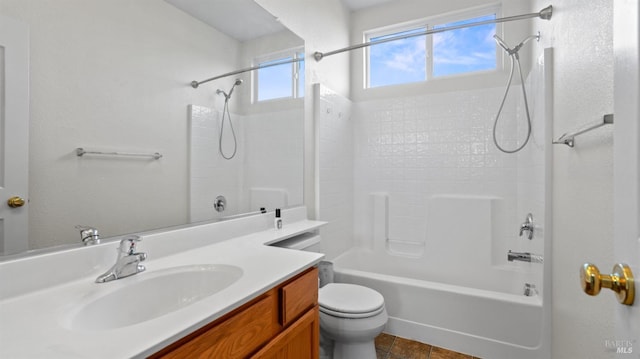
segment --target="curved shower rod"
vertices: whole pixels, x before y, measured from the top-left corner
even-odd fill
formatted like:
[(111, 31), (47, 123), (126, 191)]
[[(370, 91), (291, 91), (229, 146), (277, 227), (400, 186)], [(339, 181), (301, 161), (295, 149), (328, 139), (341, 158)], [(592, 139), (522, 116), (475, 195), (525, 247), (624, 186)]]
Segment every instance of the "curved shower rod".
[(270, 63), (253, 66), (226, 73), (200, 81), (192, 81), (190, 84), (191, 87), (196, 88), (200, 85), (211, 81), (229, 76), (235, 75), (259, 69), (277, 66), (291, 63), (304, 61), (304, 58), (293, 58), (295, 59), (290, 59), (279, 61), (275, 61)]
[(538, 12), (512, 16), (495, 19), (476, 22), (467, 24), (455, 25), (434, 29), (430, 29), (417, 33), (396, 36), (383, 39), (350, 46), (332, 51), (326, 52), (315, 52), (314, 57), (316, 61), (320, 61), (325, 57), (374, 45), (403, 39), (450, 31), (465, 28), (489, 24), (498, 23), (534, 18), (540, 18), (546, 20), (551, 20), (553, 9), (552, 5), (549, 5)]
[[(546, 20), (551, 19), (553, 11), (552, 4), (535, 13), (532, 13), (512, 16), (466, 24), (449, 26), (436, 29), (431, 29), (418, 33), (407, 35), (402, 35), (355, 45), (328, 52), (314, 52), (315, 61), (319, 61), (325, 57), (348, 51), (371, 46), (377, 44), (403, 39), (437, 33), (477, 26), (495, 23), (499, 23), (532, 18), (540, 18)], [(190, 86), (195, 88), (204, 83), (218, 79), (251, 71), (263, 68), (281, 65), (296, 62), (305, 61), (301, 58), (288, 60), (250, 67), (226, 73), (200, 81), (195, 81), (190, 82)]]

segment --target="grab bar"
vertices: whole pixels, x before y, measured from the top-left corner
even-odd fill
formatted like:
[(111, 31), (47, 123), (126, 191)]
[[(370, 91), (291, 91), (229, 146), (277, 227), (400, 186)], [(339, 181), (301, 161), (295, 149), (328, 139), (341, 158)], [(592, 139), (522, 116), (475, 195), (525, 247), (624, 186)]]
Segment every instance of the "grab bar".
[(76, 148), (76, 156), (80, 157), (86, 154), (93, 155), (119, 156), (138, 157), (150, 157), (157, 160), (163, 157), (162, 154), (157, 152), (152, 154), (135, 153), (117, 152), (110, 152), (92, 151), (88, 151), (82, 148)]
[(614, 123), (614, 114), (605, 114), (601, 122), (591, 125), (587, 126), (576, 131), (572, 133), (566, 133), (561, 136), (558, 140), (551, 142), (554, 144), (564, 144), (570, 147), (574, 148), (574, 137), (582, 134), (605, 125)]

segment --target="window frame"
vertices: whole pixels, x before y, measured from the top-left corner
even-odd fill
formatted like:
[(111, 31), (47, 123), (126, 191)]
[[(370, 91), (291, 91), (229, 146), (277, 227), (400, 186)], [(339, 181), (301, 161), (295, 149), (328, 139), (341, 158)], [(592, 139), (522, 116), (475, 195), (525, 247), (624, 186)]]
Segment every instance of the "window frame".
[[(471, 9), (467, 9), (451, 13), (432, 16), (416, 20), (377, 28), (363, 31), (363, 42), (370, 42), (372, 38), (382, 37), (418, 29), (430, 30), (437, 26), (471, 19), (489, 15), (495, 15), (495, 18), (499, 18), (501, 11), (501, 7), (498, 3)], [(447, 75), (435, 76), (433, 74), (434, 67), (433, 44), (433, 34), (426, 35), (425, 42), (426, 49), (425, 70), (425, 79), (421, 81), (409, 82), (371, 87), (371, 80), (370, 48), (373, 46), (367, 46), (363, 52), (363, 89), (365, 90), (395, 86), (400, 86), (433, 81), (435, 79), (444, 79), (448, 78), (470, 76), (485, 73), (495, 73), (503, 71), (503, 57), (499, 46), (495, 45), (496, 65), (495, 69), (482, 70), (465, 72)], [(501, 23), (495, 23), (495, 34), (501, 34), (502, 28)]]
[(304, 83), (300, 84), (300, 73), (304, 74), (303, 69), (301, 72), (301, 62), (307, 61), (305, 60), (304, 46), (299, 46), (256, 57), (253, 60), (253, 66), (258, 66), (263, 63), (280, 60), (291, 60), (301, 59), (303, 60), (281, 64), (283, 65), (291, 65), (291, 96), (272, 98), (263, 100), (259, 100), (259, 73), (261, 69), (257, 69), (252, 72), (252, 91), (251, 102), (254, 104), (296, 99), (304, 98)]

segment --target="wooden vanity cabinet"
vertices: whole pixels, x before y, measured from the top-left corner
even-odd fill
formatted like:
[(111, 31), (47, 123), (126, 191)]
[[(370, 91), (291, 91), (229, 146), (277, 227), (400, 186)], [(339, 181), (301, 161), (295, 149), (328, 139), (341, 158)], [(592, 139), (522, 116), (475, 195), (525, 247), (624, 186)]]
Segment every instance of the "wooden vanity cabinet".
[(298, 276), (270, 290), (257, 298), (154, 354), (150, 358), (214, 358), (218, 359), (249, 358), (272, 359), (317, 359), (319, 355), (318, 272), (317, 268), (311, 268)]

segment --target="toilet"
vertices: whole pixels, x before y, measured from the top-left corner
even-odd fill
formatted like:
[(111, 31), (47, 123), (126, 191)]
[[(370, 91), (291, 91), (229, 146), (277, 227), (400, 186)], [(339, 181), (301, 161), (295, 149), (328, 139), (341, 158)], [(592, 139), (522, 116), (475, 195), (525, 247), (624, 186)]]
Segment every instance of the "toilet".
[[(388, 320), (388, 316), (385, 308), (383, 296), (375, 290), (361, 285), (342, 283), (333, 283), (332, 268), (330, 281), (319, 288), (318, 296), (321, 340), (321, 347), (325, 349), (327, 339), (333, 343), (333, 359), (376, 359), (374, 338), (382, 332)], [(275, 246), (306, 251), (321, 252), (318, 247), (320, 236), (315, 234), (304, 234), (273, 244)], [(321, 282), (323, 278), (323, 270), (321, 265)]]
[(333, 359), (376, 359), (374, 339), (383, 331), (388, 319), (383, 296), (375, 290), (360, 285), (341, 283), (329, 283), (319, 289), (320, 330), (323, 336), (333, 341)]

